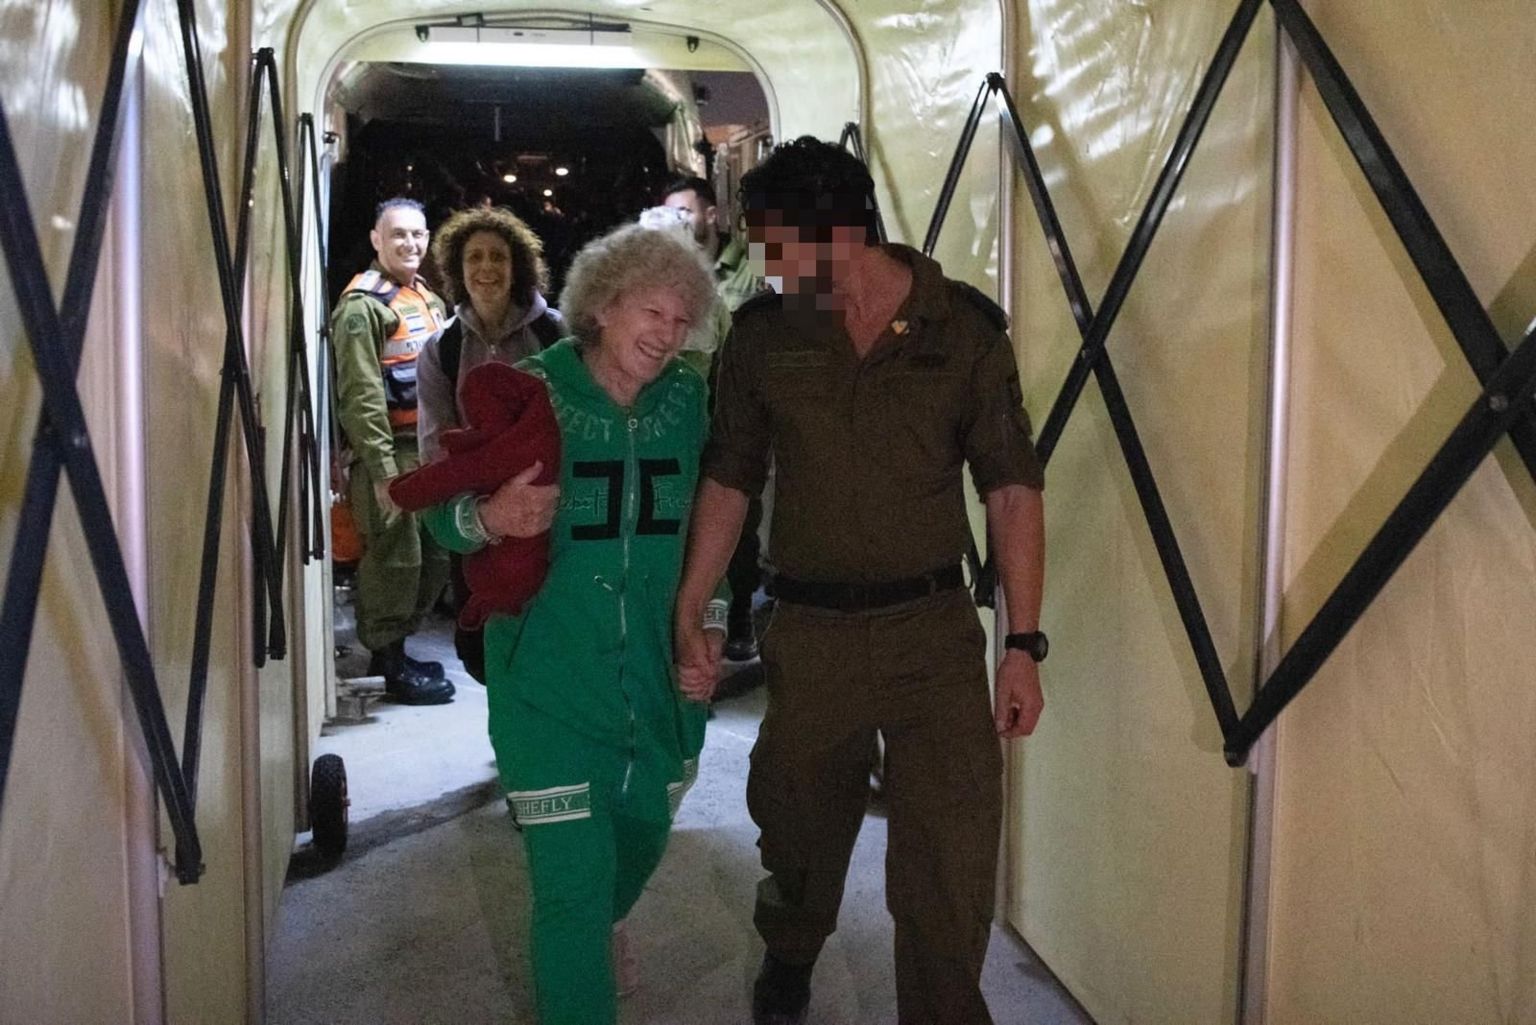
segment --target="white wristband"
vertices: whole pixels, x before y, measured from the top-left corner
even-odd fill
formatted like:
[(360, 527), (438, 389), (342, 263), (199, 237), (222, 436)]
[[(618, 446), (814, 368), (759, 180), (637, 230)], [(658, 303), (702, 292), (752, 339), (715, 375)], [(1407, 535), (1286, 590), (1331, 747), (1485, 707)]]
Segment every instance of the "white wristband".
[(705, 607), (703, 621), (703, 630), (717, 630), (723, 632), (728, 632), (728, 613), (729, 603), (722, 599), (715, 598), (709, 601)]
[(499, 542), (502, 538), (493, 534), (485, 527), (479, 512), (479, 499), (473, 495), (465, 495), (458, 500), (454, 509), (455, 527), (465, 539), (482, 546)]

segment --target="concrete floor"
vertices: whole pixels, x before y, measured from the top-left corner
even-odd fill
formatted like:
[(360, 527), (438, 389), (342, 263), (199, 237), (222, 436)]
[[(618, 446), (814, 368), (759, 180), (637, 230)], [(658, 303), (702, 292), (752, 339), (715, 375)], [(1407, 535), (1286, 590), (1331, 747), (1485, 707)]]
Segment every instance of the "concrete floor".
[[(410, 707), (380, 701), (373, 704), (367, 721), (354, 724), (326, 724), (312, 753), (314, 757), (328, 753), (340, 754), (346, 766), (353, 824), (357, 824), (387, 812), (417, 808), (453, 791), (496, 780), (494, 757), (487, 732), (486, 690), (465, 673), (453, 650), (451, 620), (432, 615), (406, 645), (412, 657), (442, 662), (456, 689), (455, 699), (447, 705)], [(369, 655), (355, 640), (351, 605), (340, 598), (334, 610), (337, 640), (348, 652), (337, 660), (338, 678), (364, 676)]]
[[(453, 706), (415, 710), (382, 707), (377, 722), (346, 728), (332, 737), (347, 760), (356, 805), (375, 814), (354, 818), (352, 844), (340, 865), (309, 878), (299, 871), (285, 891), (268, 963), (268, 1021), (274, 1025), (430, 1025), (434, 1023), (534, 1023), (526, 956), (528, 902), (522, 848), (492, 787), (475, 784), (485, 779), (484, 690), (468, 683)], [(743, 796), (748, 759), (765, 697), (761, 688), (720, 703), (709, 730), (699, 782), (684, 801), (667, 856), (630, 920), (631, 945), (640, 963), (641, 988), (620, 1005), (623, 1025), (741, 1025), (749, 1020), (748, 999), (762, 948), (751, 925), (752, 891), (761, 874)], [(814, 976), (811, 1021), (825, 1025), (873, 1025), (895, 1021), (891, 926), (883, 901), (884, 819), (868, 815), (855, 851), (838, 931), (829, 942)], [(1092, 1025), (1028, 950), (1004, 929), (996, 929), (983, 984), (998, 1025)], [(412, 809), (403, 807), (399, 782), (417, 774), (441, 787), (434, 802)], [(443, 761), (443, 748), (462, 748), (463, 759)]]

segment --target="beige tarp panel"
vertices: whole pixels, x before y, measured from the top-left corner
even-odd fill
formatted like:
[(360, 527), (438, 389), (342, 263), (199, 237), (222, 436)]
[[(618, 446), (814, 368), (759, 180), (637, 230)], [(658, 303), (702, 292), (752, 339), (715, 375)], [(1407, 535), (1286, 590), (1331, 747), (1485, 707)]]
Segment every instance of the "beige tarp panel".
[[(1268, 1022), (1278, 1025), (1317, 1023), (1475, 1025), (1536, 1021), (1536, 650), (1536, 490), (1506, 441), (1477, 473), (1280, 723)], [(1284, 631), (1292, 641), (1477, 393), (1476, 382), (1319, 100), (1307, 84), (1300, 110), (1294, 369)], [(1311, 4), (1320, 28), (1369, 106), (1507, 342), (1521, 336), (1536, 306), (1536, 139), (1529, 112), (1536, 107), (1536, 26), (1529, 3), (1507, 0), (1452, 7), (1425, 0)]]
[[(1016, 793), (1010, 836), (1011, 921), (1099, 1021), (1209, 1025), (1230, 1022), (1235, 1014), (1248, 784), (1243, 772), (1225, 767), (1219, 731), (1096, 384), (1089, 384), (1047, 470), (1048, 571), (1043, 625), (1054, 640), (1043, 674), (1047, 707), (1035, 737), (1015, 745)], [(1263, 467), (1273, 67), (1271, 24), (1265, 14), (1243, 53), (1108, 345), (1240, 706), (1251, 688), (1258, 573), (1257, 503)], [(1147, 6), (1034, 0), (1018, 9), (1019, 69), (1012, 87), (1050, 183), (1089, 293), (1097, 306), (1233, 9), (1195, 0)], [(1080, 342), (1028, 198), (1019, 201), (1016, 325), (1029, 407), (1041, 426)]]
[[(254, 897), (273, 912), (292, 838), (292, 683), (287, 665), (274, 664), (260, 678), (262, 744), (242, 760), (243, 694), (254, 695), (243, 600), (247, 496), (238, 452), (228, 483), (196, 817), (208, 871), (196, 887), (167, 886), (161, 935), (155, 936), (154, 865), (131, 857), (132, 790), (123, 770), (139, 740), (92, 574), (67, 489), (56, 518), (14, 764), (0, 834), (0, 1018), (34, 1023), (131, 1021), (135, 999), (131, 950), (135, 944), (148, 975), (137, 999), (154, 1013), (163, 969), (166, 1013), (172, 1021), (240, 1022), (259, 991), (248, 988), (247, 965), (265, 919)], [(155, 0), (143, 6), (142, 112), (138, 125), (141, 239), (110, 236), (80, 383), (110, 495), (127, 500), (114, 511), (132, 555), (133, 523), (143, 522), (148, 637), (173, 737), (181, 744), (224, 330), (174, 3)], [(0, 45), (20, 56), (2, 61), (3, 93), (57, 290), (61, 288), (117, 11), (57, 2), (7, 6), (0, 14)], [(240, 7), (204, 1), (198, 14), (226, 199), (233, 210), (247, 36)], [(4, 547), (9, 553), (39, 394), (6, 278), (0, 289), (5, 315)], [(265, 325), (258, 304), (251, 344), (255, 379), (269, 426), (280, 430), (282, 318)], [(248, 861), (246, 839), (260, 828), (242, 794), (261, 773), (264, 850)], [(135, 500), (130, 447), (143, 448), (144, 505)], [(136, 297), (118, 293), (135, 285), (114, 273), (118, 259), (140, 266)], [(148, 905), (133, 919), (126, 910), (132, 892), (148, 895)], [(142, 324), (120, 321), (132, 298), (140, 299)], [(143, 388), (142, 422), (126, 395), (138, 384)], [(279, 214), (271, 198), (258, 206), (258, 225)], [(132, 873), (148, 869), (147, 886), (132, 890)], [(169, 824), (161, 820), (161, 842), (170, 845)]]
[[(117, 1020), (132, 1001), (128, 873), (129, 860), (127, 767), (133, 757), (123, 715), (127, 703), (118, 662), (72, 498), (65, 483), (55, 512), (0, 830), (0, 1017), (45, 1025)], [(112, 18), (95, 3), (54, 1), (0, 7), (0, 88), (56, 299), (62, 292), (111, 45)], [(41, 394), (8, 273), (0, 272), (0, 546), (9, 567)], [(111, 402), (121, 368), (104, 320), (114, 309), (109, 289), (98, 288), (79, 384), (108, 494), (118, 501), (122, 484), (112, 470), (123, 441)], [(86, 964), (97, 982), (80, 986), (71, 968)]]
[[(313, 674), (318, 684), (334, 654), (334, 638), (310, 636), (306, 630), (317, 617), (303, 614), (306, 601), (321, 601), (328, 610), (330, 593), (304, 584), (326, 579), (327, 561), (302, 564), (302, 547), (308, 530), (298, 505), (298, 461), (291, 466), (284, 599), (287, 615), (287, 659), (269, 662), (259, 675), (259, 700), (252, 704), (259, 718), (259, 753), (246, 768), (260, 779), (259, 826), (259, 866), (265, 939), (269, 942), (296, 831), (309, 828), (302, 801), (296, 806), (296, 782), (308, 777), (307, 733), (317, 734), (324, 711), (304, 713), (301, 707), (309, 696), (302, 682)], [(255, 377), (268, 434), (266, 486), (276, 515), (282, 469), (280, 449), (287, 398), (289, 366), (289, 269), (269, 94), (264, 93), (253, 215), (248, 329)], [(307, 205), (310, 188), (308, 165), (297, 142), (297, 109), (281, 78), (285, 26), (274, 25), (266, 3), (254, 10), (251, 48), (275, 48), (295, 211), (313, 228), (314, 212)], [(330, 311), (306, 308), (305, 342), (313, 349), (318, 319)], [(318, 502), (328, 502), (329, 475), (323, 467)], [(314, 256), (313, 236), (305, 236), (301, 255)], [(310, 351), (311, 375), (316, 370)], [(312, 391), (316, 403), (323, 397)]]
[[(207, 485), (226, 331), (197, 155), (181, 36), (174, 3), (149, 3), (144, 14), (144, 288), (146, 297), (145, 378), (152, 602), (151, 642), (166, 698), (168, 718), (180, 734), (193, 639)], [(195, 887), (168, 887), (163, 907), (167, 1014), (172, 1021), (241, 1021), (246, 1014), (246, 959), (260, 954), (247, 949), (247, 897), (242, 755), (242, 689), (251, 684), (248, 602), (242, 600), (249, 491), (242, 483), (244, 458), (236, 440), (225, 498), (220, 571), (198, 785), (197, 821), (208, 871)], [(197, 19), (226, 206), (233, 211), (237, 192), (248, 38), (238, 10), (212, 0), (197, 4)], [(265, 393), (260, 357), (253, 359), (253, 379)]]
[[(882, 211), (892, 238), (920, 247), (970, 107), (986, 73), (1002, 70), (1001, 19), (997, 3), (971, 0), (944, 4), (942, 10), (867, 12), (857, 22), (860, 39), (868, 52), (877, 56), (870, 61), (870, 124), (864, 128), (871, 164), (881, 189)], [(950, 275), (970, 282), (997, 297), (997, 252), (1000, 230), (998, 194), (999, 168), (996, 130), (990, 118), (976, 138), (934, 255)]]

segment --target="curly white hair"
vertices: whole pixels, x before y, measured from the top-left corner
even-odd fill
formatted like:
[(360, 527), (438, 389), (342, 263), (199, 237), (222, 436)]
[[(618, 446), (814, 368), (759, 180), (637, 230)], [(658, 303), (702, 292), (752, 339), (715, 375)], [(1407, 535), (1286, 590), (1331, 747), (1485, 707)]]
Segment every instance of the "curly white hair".
[(683, 302), (693, 323), (700, 324), (710, 315), (717, 295), (713, 272), (698, 246), (681, 233), (649, 229), (632, 223), (586, 244), (575, 258), (568, 271), (559, 304), (568, 331), (582, 344), (596, 344), (599, 334), (597, 315), (629, 291), (665, 287), (673, 288)]

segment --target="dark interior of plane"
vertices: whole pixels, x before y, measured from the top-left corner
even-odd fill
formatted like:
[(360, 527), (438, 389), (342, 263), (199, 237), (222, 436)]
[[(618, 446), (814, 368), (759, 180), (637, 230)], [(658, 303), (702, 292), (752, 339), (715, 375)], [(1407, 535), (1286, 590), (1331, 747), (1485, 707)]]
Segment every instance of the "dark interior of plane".
[[(479, 203), (510, 207), (543, 239), (556, 296), (567, 264), (582, 244), (654, 203), (671, 175), (661, 137), (673, 117), (675, 104), (636, 69), (507, 68), (361, 63), (345, 75), (336, 98), (348, 112), (349, 140), (332, 180), (330, 298), (370, 259), (368, 235), (376, 203), (395, 194), (416, 198), (426, 205), (429, 225), (435, 227), (454, 210)], [(713, 72), (692, 77), (703, 124), (744, 123), (767, 116), (761, 92), (750, 73)], [(695, 144), (707, 155), (711, 148), (701, 137)]]

